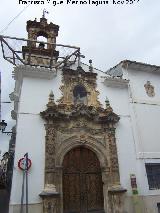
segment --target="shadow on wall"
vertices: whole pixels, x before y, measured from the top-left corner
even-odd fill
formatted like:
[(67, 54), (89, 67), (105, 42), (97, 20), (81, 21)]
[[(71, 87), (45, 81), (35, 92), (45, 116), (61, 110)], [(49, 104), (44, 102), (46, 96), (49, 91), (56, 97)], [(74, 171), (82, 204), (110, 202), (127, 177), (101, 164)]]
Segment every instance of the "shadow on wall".
[(9, 192), (6, 192), (8, 191), (4, 189), (0, 189), (0, 213), (8, 213), (9, 201)]

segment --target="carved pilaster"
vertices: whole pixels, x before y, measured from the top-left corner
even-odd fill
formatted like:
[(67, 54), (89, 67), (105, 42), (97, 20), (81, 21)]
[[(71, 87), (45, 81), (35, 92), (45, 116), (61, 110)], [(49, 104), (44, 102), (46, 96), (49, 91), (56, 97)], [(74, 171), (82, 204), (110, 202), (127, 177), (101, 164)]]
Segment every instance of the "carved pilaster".
[(111, 176), (112, 177), (111, 182), (112, 180), (112, 184), (118, 184), (120, 182), (119, 173), (119, 166), (118, 161), (117, 148), (116, 144), (115, 131), (115, 127), (114, 129), (113, 127), (109, 129), (108, 136), (109, 149), (110, 159)]
[(54, 127), (52, 126), (46, 125), (46, 144), (45, 151), (46, 149), (45, 160), (45, 183), (50, 184), (54, 183), (55, 181), (54, 173), (55, 169), (55, 143), (56, 131)]

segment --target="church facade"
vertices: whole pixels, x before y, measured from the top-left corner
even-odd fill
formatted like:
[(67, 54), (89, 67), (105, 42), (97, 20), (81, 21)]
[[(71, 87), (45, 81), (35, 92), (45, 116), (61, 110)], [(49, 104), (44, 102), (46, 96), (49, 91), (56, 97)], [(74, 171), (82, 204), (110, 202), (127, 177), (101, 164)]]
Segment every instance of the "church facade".
[[(46, 19), (42, 17), (39, 22), (36, 20), (27, 22), (28, 39), (36, 42), (38, 36), (44, 36), (49, 44), (45, 46), (42, 42), (38, 47), (33, 41), (22, 48), (24, 60), (29, 61), (37, 66), (20, 65), (14, 68), (15, 90), (10, 96), (11, 100), (15, 102), (12, 116), (16, 121), (15, 155), (9, 213), (15, 213), (20, 212), (23, 174), (18, 167), (18, 161), (27, 153), (32, 162), (31, 167), (28, 171), (28, 194), (29, 212), (40, 213), (118, 213), (151, 212), (155, 213), (160, 211), (160, 147), (159, 143), (160, 133), (159, 129), (160, 123), (159, 119), (160, 111), (160, 67), (126, 60), (106, 72), (93, 68), (90, 60), (90, 65), (83, 64), (79, 61), (74, 63), (65, 63), (62, 68), (52, 70), (42, 66), (57, 63), (59, 53), (54, 45), (58, 34), (59, 26), (52, 23), (48, 24)], [(31, 58), (28, 56), (32, 52)]]

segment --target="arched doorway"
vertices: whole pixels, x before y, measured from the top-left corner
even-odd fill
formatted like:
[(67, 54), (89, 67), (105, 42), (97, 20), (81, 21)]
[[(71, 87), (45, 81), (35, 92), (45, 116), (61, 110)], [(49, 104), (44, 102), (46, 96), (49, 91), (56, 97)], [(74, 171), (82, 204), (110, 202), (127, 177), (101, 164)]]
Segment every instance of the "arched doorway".
[(100, 164), (98, 159), (95, 153), (88, 149), (84, 147), (80, 146), (69, 151), (65, 156), (63, 162), (63, 213), (90, 213), (88, 212), (97, 213), (103, 213), (104, 211), (103, 186), (101, 172)]

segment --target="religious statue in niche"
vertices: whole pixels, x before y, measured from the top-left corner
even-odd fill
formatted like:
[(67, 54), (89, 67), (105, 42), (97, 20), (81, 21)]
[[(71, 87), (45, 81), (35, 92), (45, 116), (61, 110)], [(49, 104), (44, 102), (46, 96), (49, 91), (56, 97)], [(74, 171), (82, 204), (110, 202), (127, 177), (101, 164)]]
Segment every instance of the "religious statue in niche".
[(152, 83), (150, 81), (146, 81), (148, 82), (144, 85), (147, 95), (150, 97), (154, 97), (155, 95), (154, 86), (150, 84)]
[(87, 104), (87, 92), (84, 86), (80, 85), (79, 85), (75, 86), (75, 87), (73, 91), (73, 96), (74, 100), (73, 100), (75, 105), (80, 104), (88, 105)]

